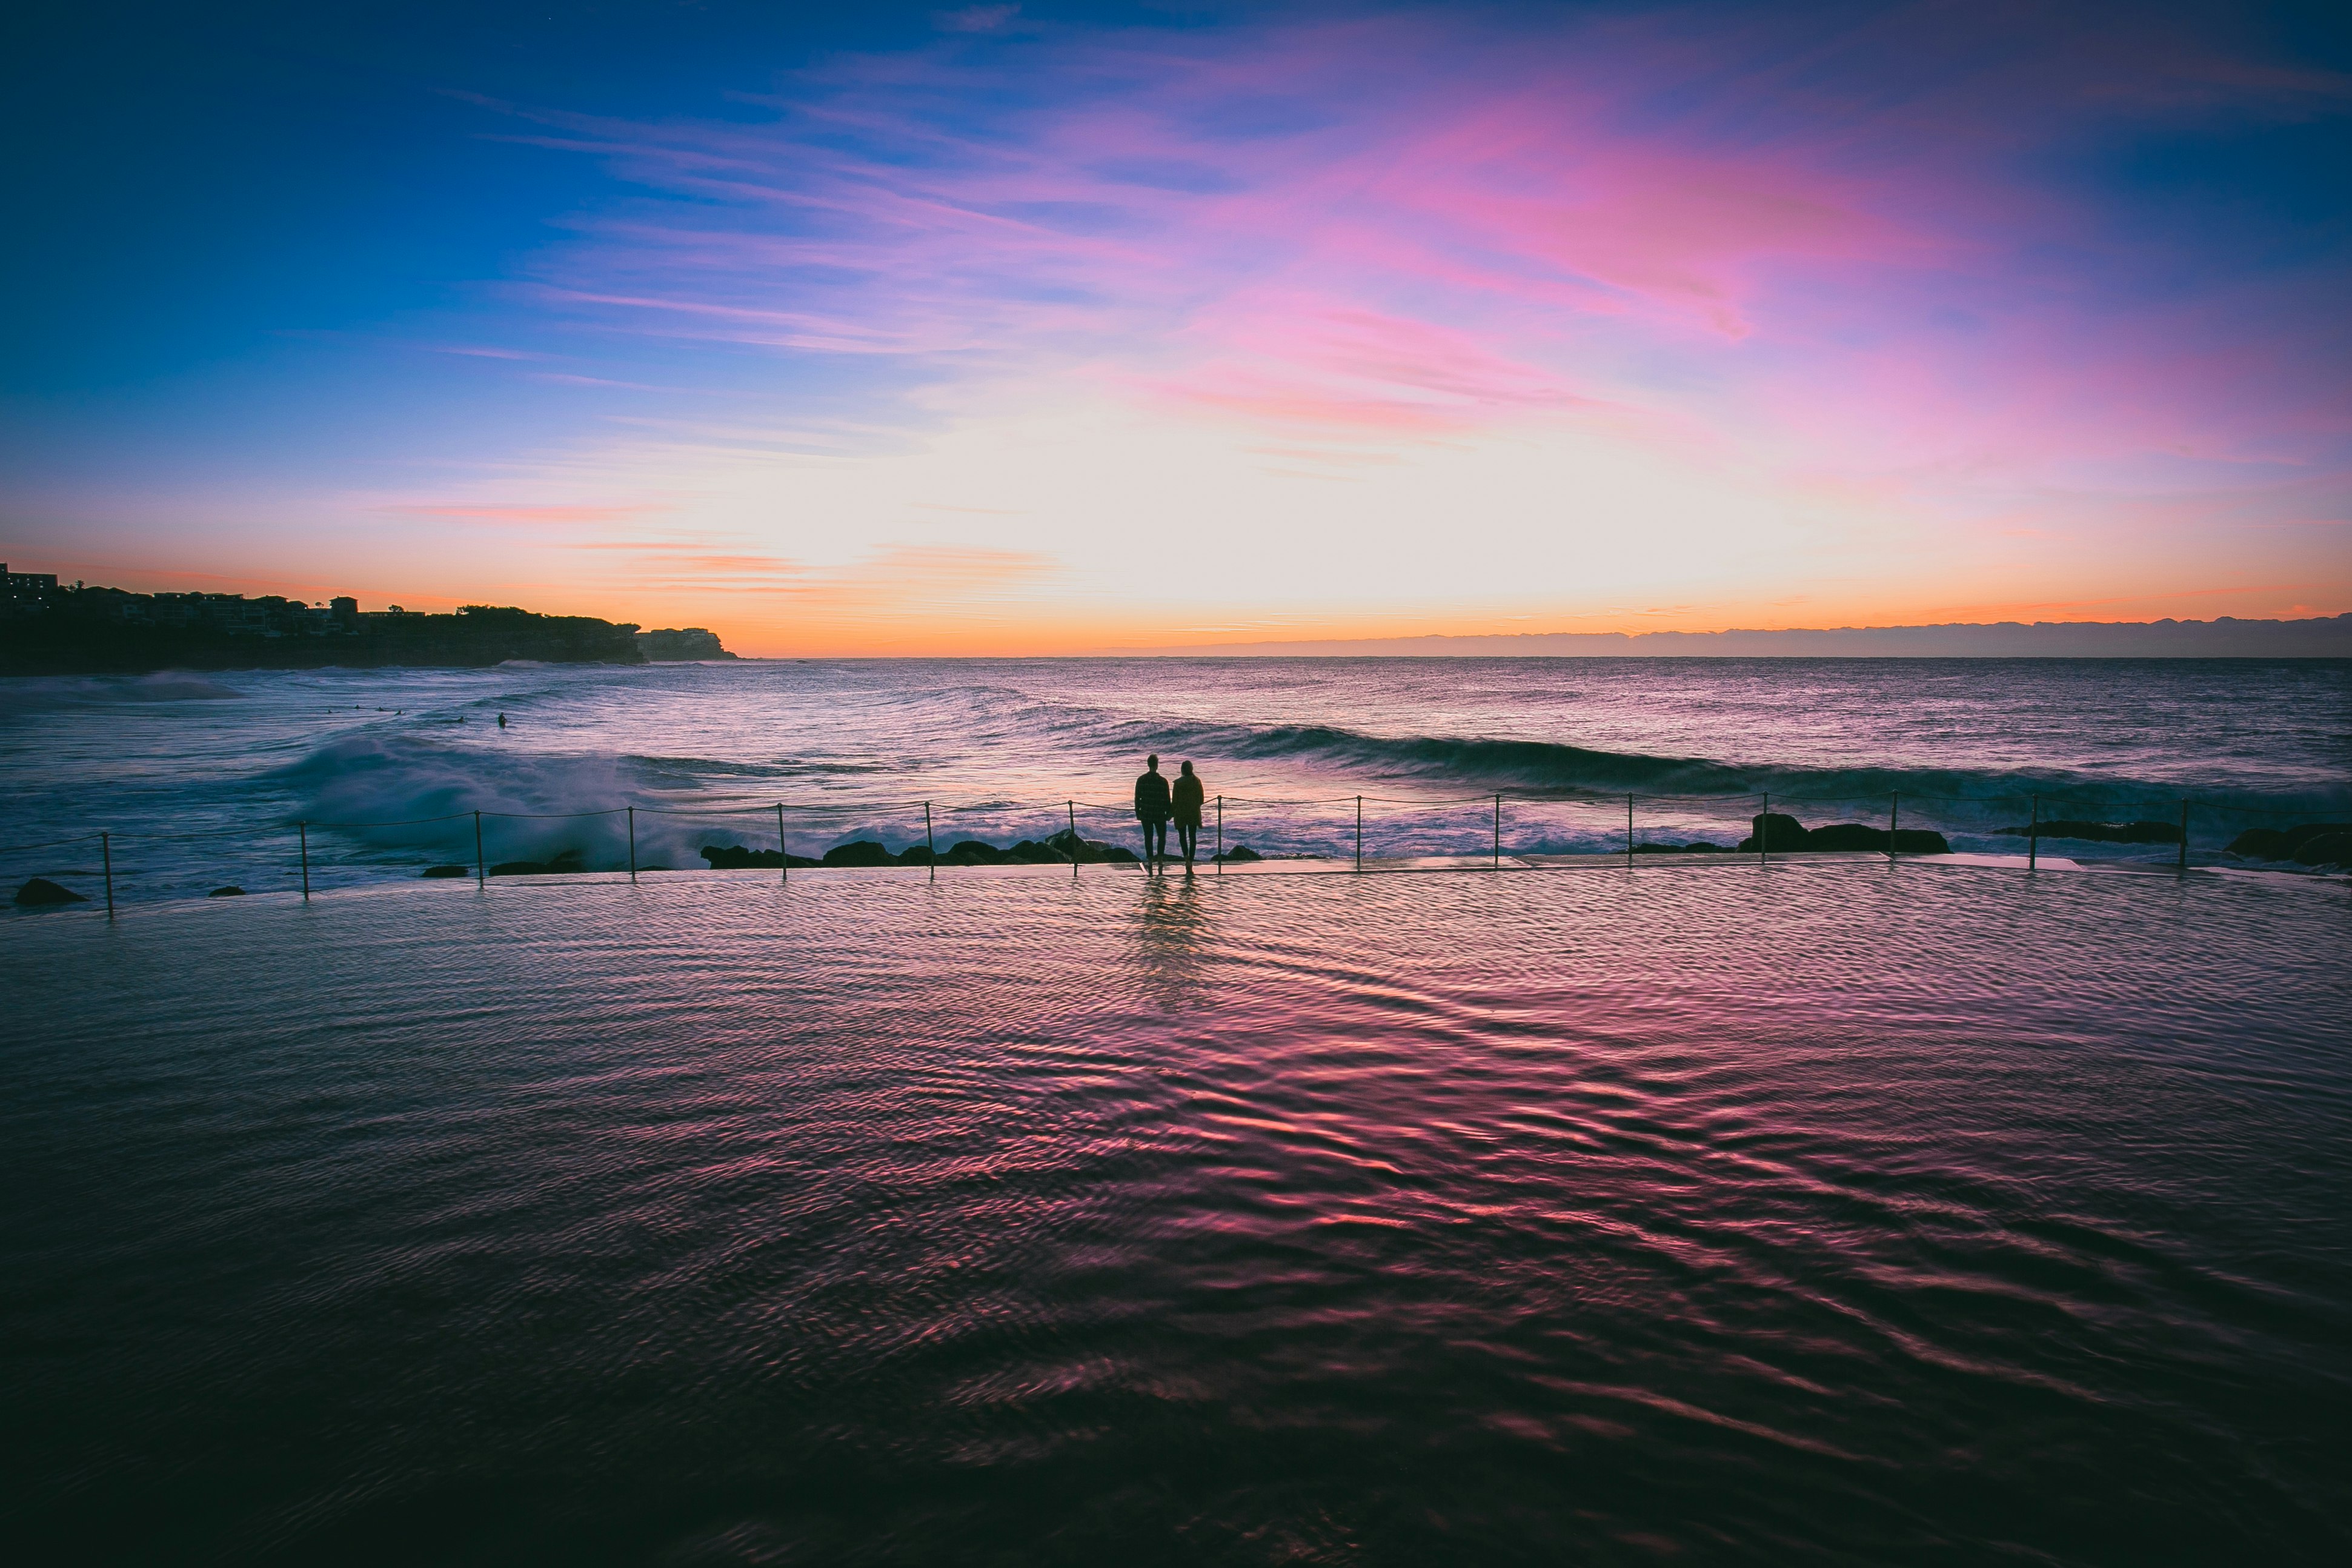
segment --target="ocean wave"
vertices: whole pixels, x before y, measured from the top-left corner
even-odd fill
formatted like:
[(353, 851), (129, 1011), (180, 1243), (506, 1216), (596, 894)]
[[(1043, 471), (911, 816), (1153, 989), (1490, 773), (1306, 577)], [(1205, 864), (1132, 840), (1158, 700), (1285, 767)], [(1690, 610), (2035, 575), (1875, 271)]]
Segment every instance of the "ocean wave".
[(110, 677), (17, 678), (0, 681), (0, 713), (37, 711), (90, 704), (202, 701), (238, 699), (246, 693), (186, 671), (163, 671), (146, 675)]
[(1891, 766), (1824, 767), (1798, 763), (1735, 763), (1707, 758), (1609, 751), (1551, 742), (1423, 735), (1391, 738), (1328, 725), (1186, 725), (1121, 720), (1113, 724), (1119, 747), (1170, 754), (1300, 763), (1344, 776), (1520, 792), (1699, 799), (1770, 795), (1793, 804), (1838, 805), (1884, 801), (1895, 793), (1962, 809), (2000, 815), (2027, 808), (2033, 795), (2082, 811), (2149, 810), (2191, 795), (2201, 801), (2253, 811), (2343, 809), (2344, 792), (2224, 792), (2074, 770), (2035, 771)]

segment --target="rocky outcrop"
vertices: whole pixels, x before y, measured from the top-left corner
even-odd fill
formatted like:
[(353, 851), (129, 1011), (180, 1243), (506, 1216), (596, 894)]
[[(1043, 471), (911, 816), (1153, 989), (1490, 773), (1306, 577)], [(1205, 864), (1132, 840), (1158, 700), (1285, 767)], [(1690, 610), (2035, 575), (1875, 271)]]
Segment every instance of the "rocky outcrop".
[(1751, 835), (1736, 846), (1738, 850), (1754, 852), (1760, 847), (1774, 852), (1797, 850), (1808, 847), (1809, 834), (1801, 823), (1791, 816), (1777, 813), (1759, 814), (1751, 819)]
[[(1024, 839), (1004, 849), (978, 839), (963, 839), (937, 856), (938, 864), (964, 866), (1090, 863), (1133, 864), (1139, 857), (1124, 847), (1085, 839), (1066, 830), (1043, 842)], [(778, 851), (717, 845), (705, 845), (698, 852), (713, 869), (760, 868), (861, 868), (932, 865), (935, 858), (929, 846), (917, 844), (895, 854), (878, 841), (858, 840), (828, 848), (820, 859), (781, 856)], [(1244, 851), (1241, 858), (1256, 858)]]
[(717, 635), (704, 628), (691, 627), (679, 629), (669, 628), (635, 632), (634, 641), (646, 660), (660, 662), (733, 659), (739, 657), (724, 649)]
[(2083, 841), (2155, 845), (2180, 843), (2182, 832), (2177, 824), (2143, 820), (2122, 823), (2110, 823), (2069, 819), (2052, 819), (2034, 825), (2002, 827), (1991, 830), (1996, 836), (2056, 838)]
[(1802, 851), (1819, 852), (1853, 851), (1910, 854), (1950, 854), (1950, 845), (1941, 833), (1916, 829), (1897, 829), (1890, 836), (1886, 829), (1853, 823), (1833, 824), (1808, 830), (1792, 816), (1772, 814), (1752, 818), (1754, 832), (1736, 847), (1741, 852), (1757, 853), (1759, 837), (1767, 837), (1769, 852)]
[(566, 850), (545, 861), (510, 861), (489, 866), (487, 875), (493, 877), (531, 875), (555, 875), (578, 873), (585, 869), (580, 852), (574, 850)]
[(14, 902), (21, 907), (53, 907), (89, 901), (87, 898), (47, 879), (35, 876), (21, 885), (15, 894)]
[(455, 879), (471, 875), (471, 868), (466, 866), (450, 864), (428, 867), (421, 874), (424, 879)]
[(236, 885), (226, 885), (213, 889), (207, 894), (207, 898), (219, 898), (246, 896), (245, 889)]
[(766, 849), (751, 849), (734, 846), (704, 846), (699, 852), (712, 869), (777, 868), (814, 868), (823, 863), (815, 859)]
[(2273, 861), (2289, 860), (2310, 867), (2352, 865), (2352, 823), (2316, 823), (2284, 829), (2253, 828), (2241, 834), (2226, 847), (2231, 855)]

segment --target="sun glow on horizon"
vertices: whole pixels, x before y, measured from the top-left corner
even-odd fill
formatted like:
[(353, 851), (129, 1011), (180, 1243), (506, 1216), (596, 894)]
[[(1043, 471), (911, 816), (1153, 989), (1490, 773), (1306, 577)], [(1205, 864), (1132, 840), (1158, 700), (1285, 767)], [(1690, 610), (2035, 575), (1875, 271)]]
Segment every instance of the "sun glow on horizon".
[(335, 339), (287, 343), (107, 420), (60, 405), (58, 451), (11, 459), (6, 552), (156, 583), (191, 574), (442, 604), (478, 599), (714, 629), (744, 652), (1066, 652), (1259, 638), (2311, 613), (2352, 609), (2352, 427), (2339, 247), (2277, 263), (2248, 235), (2199, 229), (2133, 182), (2064, 174), (2046, 153), (2297, 128), (2340, 138), (2352, 80), (2200, 24), (2151, 24), (2128, 38), (2078, 18), (1987, 27), (1958, 47), (1940, 12), (1906, 9), (1859, 32), (1823, 14), (1730, 6), (1695, 29), (1686, 12), (1281, 14), (1195, 28), (1000, 19), (785, 67), (757, 100), (628, 114), (470, 92), (479, 135), (604, 182), (496, 279)]

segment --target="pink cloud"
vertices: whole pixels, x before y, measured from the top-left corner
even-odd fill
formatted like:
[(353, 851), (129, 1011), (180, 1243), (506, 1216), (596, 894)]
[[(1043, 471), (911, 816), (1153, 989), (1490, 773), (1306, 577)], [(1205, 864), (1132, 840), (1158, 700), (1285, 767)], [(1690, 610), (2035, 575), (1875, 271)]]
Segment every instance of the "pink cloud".
[[(2343, 378), (2318, 355), (2211, 300), (2137, 312), (2092, 295), (2056, 256), (2113, 243), (2004, 163), (2059, 120), (2156, 103), (2238, 101), (2299, 114), (2344, 100), (2343, 80), (2221, 54), (2158, 21), (2122, 43), (2063, 18), (2039, 26), (2040, 46), (1990, 56), (1981, 32), (1929, 5), (1810, 36), (1769, 14), (1718, 18), (1701, 30), (1654, 15), (1505, 37), (1437, 13), (1195, 36), (1030, 31), (1017, 56), (946, 44), (934, 53), (845, 59), (787, 84), (770, 123), (646, 125), (549, 114), (538, 141), (598, 154), (665, 199), (586, 221), (541, 280), (549, 305), (629, 332), (900, 364), (919, 381), (1002, 372), (1080, 374), (1173, 411), (1404, 440), (1536, 416), (1612, 419), (1682, 438), (1705, 429), (1801, 465), (1985, 467), (2200, 443), (2235, 458), (2307, 454), (2345, 436)], [(2305, 413), (2272, 419), (2292, 385)]]

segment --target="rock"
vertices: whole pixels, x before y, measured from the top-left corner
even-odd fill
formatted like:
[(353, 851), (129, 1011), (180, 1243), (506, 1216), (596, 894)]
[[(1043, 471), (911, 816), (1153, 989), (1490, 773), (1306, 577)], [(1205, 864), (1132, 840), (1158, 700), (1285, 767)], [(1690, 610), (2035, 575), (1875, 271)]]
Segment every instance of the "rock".
[(1005, 852), (1008, 858), (1016, 863), (1070, 863), (1070, 855), (1049, 845), (1030, 840), (1021, 840)]
[(470, 868), (461, 865), (437, 865), (427, 868), (421, 875), (426, 879), (454, 879), (470, 875)]
[(21, 885), (15, 894), (15, 903), (19, 906), (31, 907), (58, 906), (89, 901), (87, 898), (47, 879), (35, 877)]
[[(2301, 850), (2313, 840), (2352, 833), (2352, 824), (2323, 823), (2305, 825), (2286, 829), (2253, 828), (2240, 834), (2227, 847), (2230, 854), (2264, 859), (2302, 859)], [(2307, 864), (2328, 863), (2303, 861)]]
[(898, 856), (898, 864), (916, 866), (931, 865), (936, 858), (932, 847), (926, 845), (911, 845)]
[(1265, 857), (1244, 845), (1238, 845), (1222, 855), (1212, 857), (1213, 860), (1222, 860), (1233, 863), (1240, 863), (1260, 861)]
[(2293, 851), (2293, 859), (2301, 864), (2314, 866), (2334, 865), (2338, 866), (2352, 865), (2352, 831), (2311, 836), (2296, 846)]
[[(1863, 824), (1845, 823), (1830, 825), (1809, 830), (1805, 848), (1817, 851), (1860, 850), (1885, 853), (1889, 849), (1888, 831)], [(1915, 829), (1896, 829), (1893, 837), (1893, 847), (1895, 853), (1922, 854), (1946, 854), (1951, 852), (1948, 843), (1941, 833)]]
[(497, 864), (488, 868), (488, 876), (494, 877), (527, 875), (556, 875), (578, 873), (584, 869), (579, 851), (566, 849), (547, 861), (512, 861)]
[(2177, 824), (2141, 820), (2120, 824), (2068, 819), (2051, 819), (2039, 824), (1994, 829), (1996, 836), (2052, 837), (2082, 841), (2139, 844), (2179, 844), (2181, 832)]
[(821, 863), (827, 867), (873, 868), (898, 863), (883, 844), (876, 841), (860, 840), (834, 847), (824, 852)]
[(243, 888), (234, 885), (226, 885), (213, 889), (207, 894), (207, 898), (218, 898), (246, 896)]
[(954, 844), (942, 858), (955, 865), (994, 865), (1007, 863), (1007, 853), (982, 841), (967, 839)]
[(1771, 851), (1790, 851), (1809, 847), (1807, 830), (1792, 816), (1779, 813), (1759, 814), (1751, 819), (1752, 834), (1737, 847), (1739, 851), (1755, 852), (1758, 848), (1759, 837), (1765, 847)]
[[(823, 864), (818, 860), (801, 856), (782, 854), (778, 851), (749, 848), (734, 846), (705, 846), (698, 851), (712, 869), (813, 868)], [(640, 870), (660, 870), (669, 868), (662, 866), (644, 866)]]
[(1047, 838), (1046, 844), (1059, 852), (1064, 858), (1083, 864), (1100, 863), (1136, 863), (1139, 858), (1135, 851), (1121, 847), (1083, 838), (1066, 829)]

